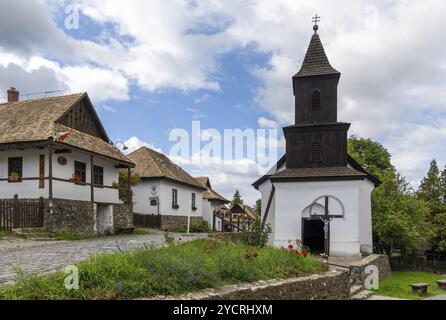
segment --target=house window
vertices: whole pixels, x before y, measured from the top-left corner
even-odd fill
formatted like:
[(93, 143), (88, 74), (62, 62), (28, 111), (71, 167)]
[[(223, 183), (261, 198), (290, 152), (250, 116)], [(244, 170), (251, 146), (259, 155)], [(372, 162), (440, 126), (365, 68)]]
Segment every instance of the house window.
[(23, 166), (23, 158), (21, 157), (14, 157), (8, 159), (8, 178), (9, 182), (21, 182), (22, 180)]
[(196, 194), (194, 193), (192, 193), (192, 210), (195, 211), (197, 210), (196, 203)]
[(158, 206), (158, 201), (156, 199), (152, 199), (150, 202), (150, 206)]
[(317, 109), (319, 109), (321, 106), (321, 95), (319, 90), (317, 89), (312, 91), (312, 108)]
[(314, 142), (312, 145), (311, 149), (311, 153), (312, 161), (315, 162), (320, 162), (321, 160), (321, 144), (318, 142)]
[(74, 182), (81, 183), (86, 183), (86, 164), (81, 162), (75, 161), (75, 168), (73, 178)]
[(95, 166), (94, 167), (94, 184), (98, 186), (103, 186), (104, 184), (104, 171), (103, 167)]
[(178, 191), (177, 189), (173, 189), (172, 192), (172, 207), (173, 209), (177, 209), (179, 208), (178, 201)]

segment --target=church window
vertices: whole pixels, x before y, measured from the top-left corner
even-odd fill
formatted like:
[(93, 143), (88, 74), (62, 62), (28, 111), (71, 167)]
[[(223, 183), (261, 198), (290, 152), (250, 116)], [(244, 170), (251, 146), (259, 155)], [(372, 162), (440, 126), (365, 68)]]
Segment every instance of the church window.
[(314, 142), (312, 145), (311, 149), (311, 153), (312, 161), (315, 162), (320, 162), (321, 160), (321, 144), (318, 142)]
[(317, 109), (321, 107), (321, 95), (319, 90), (318, 89), (314, 89), (312, 93), (312, 107), (315, 109)]

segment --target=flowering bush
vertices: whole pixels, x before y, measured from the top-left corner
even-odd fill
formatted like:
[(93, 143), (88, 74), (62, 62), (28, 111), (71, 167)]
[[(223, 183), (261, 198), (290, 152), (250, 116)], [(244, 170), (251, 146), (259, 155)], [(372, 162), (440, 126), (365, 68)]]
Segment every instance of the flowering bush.
[(301, 255), (306, 258), (309, 254), (309, 252), (307, 248), (304, 245), (302, 241), (303, 240), (298, 239), (296, 240), (289, 240), (288, 250), (292, 253), (296, 254), (297, 255)]

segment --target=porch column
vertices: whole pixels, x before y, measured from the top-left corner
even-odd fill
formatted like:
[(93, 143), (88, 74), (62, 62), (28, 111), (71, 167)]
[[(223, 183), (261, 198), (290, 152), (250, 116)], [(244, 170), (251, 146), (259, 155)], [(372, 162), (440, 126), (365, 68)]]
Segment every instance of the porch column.
[(128, 191), (127, 198), (128, 196), (127, 200), (130, 207), (133, 211), (133, 204), (131, 190), (131, 168), (132, 167), (128, 166), (128, 188), (127, 193)]
[(90, 179), (91, 179), (90, 183), (91, 189), (91, 201), (93, 208), (94, 206), (94, 200), (95, 202), (94, 191), (95, 184), (94, 177), (94, 157), (92, 154), (90, 157), (90, 171), (91, 175)]
[(49, 182), (48, 184), (49, 194), (48, 196), (51, 204), (53, 197), (53, 157), (54, 151), (52, 145), (49, 145), (48, 148), (48, 158), (49, 156), (48, 163), (48, 171), (49, 169), (48, 178)]

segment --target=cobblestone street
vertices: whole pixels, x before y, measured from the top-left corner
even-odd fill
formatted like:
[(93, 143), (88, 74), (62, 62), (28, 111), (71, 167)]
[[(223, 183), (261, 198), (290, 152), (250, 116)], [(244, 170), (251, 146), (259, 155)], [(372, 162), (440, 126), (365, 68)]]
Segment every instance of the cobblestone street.
[(77, 241), (63, 241), (41, 242), (19, 239), (0, 240), (0, 286), (11, 283), (15, 281), (17, 267), (27, 273), (34, 273), (41, 274), (65, 268), (67, 266), (86, 259), (90, 256), (98, 253), (107, 252), (117, 252), (121, 250), (129, 250), (138, 248), (142, 248), (146, 245), (158, 245), (164, 243), (164, 238), (162, 234), (156, 234), (152, 235), (145, 235), (139, 236), (133, 235)]

